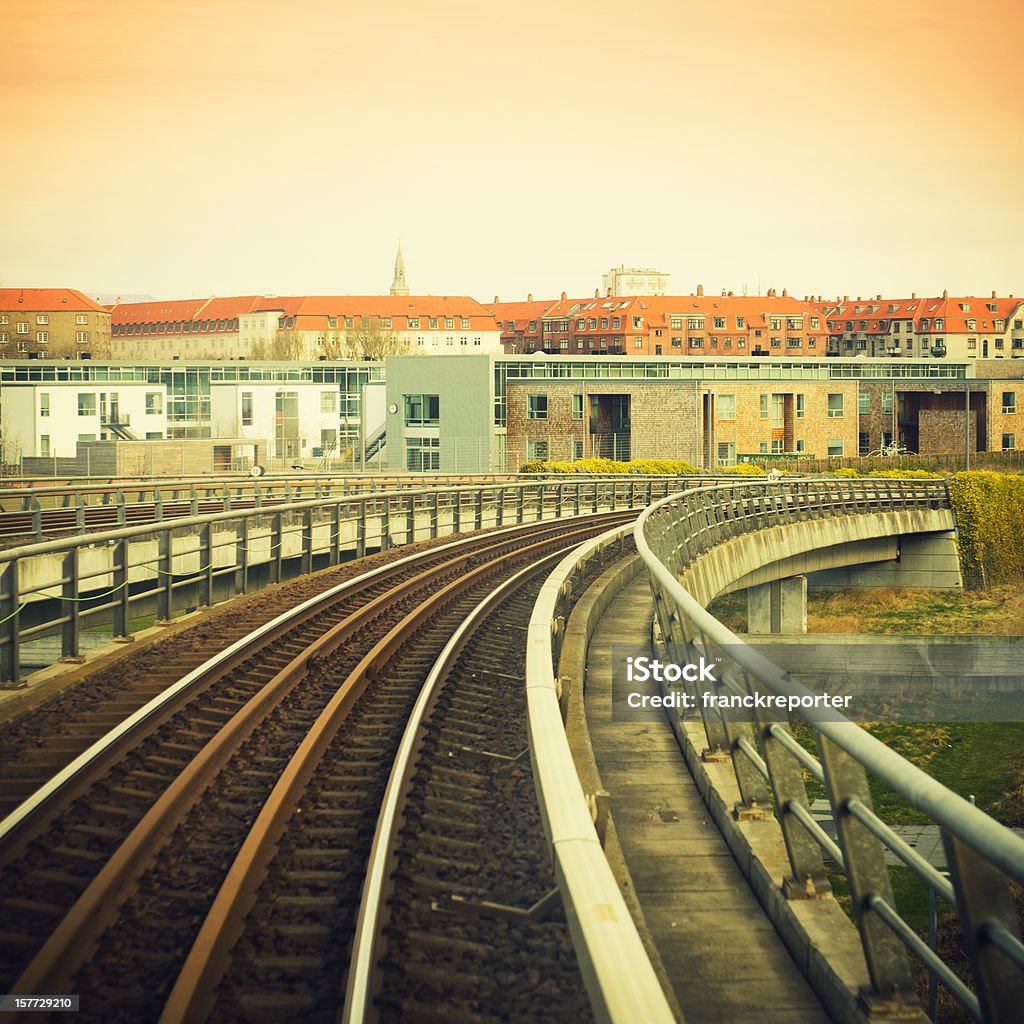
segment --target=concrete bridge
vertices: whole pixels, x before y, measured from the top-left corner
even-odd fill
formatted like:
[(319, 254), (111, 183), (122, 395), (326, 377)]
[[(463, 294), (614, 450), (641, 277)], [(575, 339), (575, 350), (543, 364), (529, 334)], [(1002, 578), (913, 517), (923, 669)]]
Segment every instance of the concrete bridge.
[[(799, 700), (813, 695), (707, 613), (705, 604), (724, 593), (751, 586), (751, 610), (766, 632), (802, 629), (807, 574), (887, 585), (959, 587), (954, 520), (943, 481), (850, 480), (722, 486), (668, 497), (643, 513), (634, 532), (639, 557), (608, 569), (591, 603), (569, 614), (566, 592), (584, 566), (630, 538), (625, 530), (568, 559), (550, 581), (531, 626), (528, 678), (535, 777), (565, 904), (599, 1017), (629, 1021), (643, 1005), (644, 1019), (821, 1021), (926, 1020), (928, 1004), (915, 987), (912, 958), (977, 1021), (1017, 1021), (1024, 996), (1024, 953), (1011, 885), (1024, 883), (1024, 841), (836, 712), (801, 711), (814, 734), (818, 757), (793, 737), (785, 710), (752, 710), (743, 720), (708, 708), (617, 714), (615, 686), (625, 644), (650, 645), (651, 595), (664, 659), (683, 665), (703, 657), (722, 663), (712, 694), (742, 698), (759, 694)], [(887, 864), (894, 859), (911, 869), (935, 896), (956, 909), (973, 977), (969, 985), (901, 918)], [(868, 773), (939, 829), (949, 875), (936, 869), (872, 811)], [(836, 829), (826, 832), (808, 798), (807, 780), (824, 788)], [(696, 685), (662, 683), (661, 697), (700, 696)], [(837, 876), (850, 889), (853, 921), (833, 896)]]

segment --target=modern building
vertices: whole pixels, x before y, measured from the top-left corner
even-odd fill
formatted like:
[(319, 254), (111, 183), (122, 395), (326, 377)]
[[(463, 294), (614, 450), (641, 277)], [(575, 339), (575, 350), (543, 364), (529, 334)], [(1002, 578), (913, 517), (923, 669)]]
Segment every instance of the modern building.
[(890, 444), (895, 436), (913, 451), (956, 453), (965, 447), (965, 404), (968, 400), (971, 450), (1002, 450), (1011, 437), (1016, 448), (1015, 408), (1024, 409), (1024, 381), (978, 377), (978, 364), (968, 361), (804, 359), (593, 359), (585, 357), (507, 357), (433, 361), (427, 373), (405, 356), (387, 359), (387, 465), (392, 469), (437, 469), (443, 472), (513, 470), (534, 459), (568, 460), (590, 455), (617, 459), (678, 458), (706, 468), (774, 455), (810, 458), (851, 457)]
[(0, 358), (59, 359), (103, 359), (111, 356), (111, 316), (109, 310), (77, 290), (65, 288), (2, 288), (0, 292)]

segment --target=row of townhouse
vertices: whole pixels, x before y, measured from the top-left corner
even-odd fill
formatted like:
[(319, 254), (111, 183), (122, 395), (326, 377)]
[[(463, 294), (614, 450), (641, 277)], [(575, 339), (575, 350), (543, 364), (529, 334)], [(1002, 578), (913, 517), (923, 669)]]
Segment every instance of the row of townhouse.
[(412, 354), (500, 352), (500, 339), (492, 313), (474, 300), (463, 296), (245, 296), (165, 302), (119, 304), (112, 308), (111, 346), (114, 359), (164, 359), (176, 357), (194, 359), (257, 359), (376, 358), (404, 352)]
[(828, 354), (835, 356), (857, 355), (943, 359), (999, 359), (1024, 357), (1024, 301), (1014, 296), (1000, 297), (993, 291), (989, 297), (951, 296), (945, 290), (941, 297), (930, 298), (913, 295), (908, 299), (887, 299), (878, 294), (873, 300), (843, 298), (839, 300), (808, 299), (809, 305), (825, 319), (829, 331)]
[(504, 304), (497, 300), (489, 307), (499, 324), (504, 351), (509, 354), (593, 355), (733, 357), (825, 356), (828, 345), (829, 332), (822, 313), (784, 291), (779, 295), (773, 288), (764, 296), (738, 296), (725, 291), (719, 296), (707, 296), (699, 285), (695, 295), (630, 297), (596, 293), (592, 299), (569, 299), (564, 292), (559, 300)]

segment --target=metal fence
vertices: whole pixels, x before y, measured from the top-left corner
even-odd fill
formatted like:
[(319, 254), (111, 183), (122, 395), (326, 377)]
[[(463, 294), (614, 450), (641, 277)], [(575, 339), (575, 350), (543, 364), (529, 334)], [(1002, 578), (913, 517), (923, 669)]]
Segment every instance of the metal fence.
[[(166, 622), (180, 613), (390, 546), (466, 531), (610, 510), (642, 507), (680, 487), (679, 478), (614, 477), (439, 488), (414, 488), (363, 495), (337, 495), (259, 508), (236, 509), (46, 541), (0, 551), (0, 682), (11, 686), (20, 678), (23, 666), (80, 657), (86, 632), (98, 631), (106, 639), (130, 636), (136, 622)], [(41, 640), (49, 643), (50, 655), (37, 652)]]
[[(815, 757), (794, 738), (788, 721), (776, 711), (753, 710), (754, 725), (731, 720), (698, 703), (710, 751), (719, 750), (731, 758), (743, 806), (775, 809), (789, 856), (788, 896), (831, 892), (822, 856), (823, 850), (846, 875), (872, 989), (866, 1003), (898, 1013), (918, 1006), (908, 954), (913, 954), (977, 1021), (1018, 1021), (1024, 1000), (1024, 953), (1012, 888), (1024, 883), (1024, 840), (838, 713), (800, 712), (813, 729), (819, 756)], [(854, 480), (722, 486), (670, 496), (643, 512), (633, 532), (654, 593), (656, 615), (671, 659), (681, 664), (703, 657), (722, 662), (717, 692), (742, 696), (766, 693), (802, 699), (813, 695), (711, 616), (679, 582), (679, 576), (728, 538), (809, 518), (920, 508), (949, 508), (947, 487), (942, 481)], [(972, 990), (903, 919), (895, 905), (885, 849), (911, 868), (932, 892), (956, 908), (973, 976)], [(872, 811), (868, 773), (940, 827), (949, 867), (948, 879), (905, 842)], [(837, 828), (838, 843), (811, 816), (803, 773), (825, 786)]]

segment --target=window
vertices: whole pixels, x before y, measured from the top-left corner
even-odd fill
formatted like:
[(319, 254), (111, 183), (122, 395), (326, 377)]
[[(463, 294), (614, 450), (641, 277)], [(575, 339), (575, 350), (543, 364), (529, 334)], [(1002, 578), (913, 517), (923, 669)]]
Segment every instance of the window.
[(88, 314), (76, 314), (76, 325), (88, 325)]
[(718, 396), (718, 420), (735, 420), (735, 394), (723, 394)]
[(796, 453), (801, 454), (805, 453), (806, 449), (805, 441), (801, 439), (795, 441), (795, 449)]
[(869, 392), (859, 392), (858, 397), (858, 411), (860, 415), (870, 414), (871, 409), (870, 394)]
[(96, 415), (96, 409), (97, 405), (95, 393), (79, 393), (77, 399), (77, 410), (79, 416), (92, 416)]
[(719, 329), (726, 329), (726, 317), (717, 317), (717, 316), (713, 318), (713, 322), (714, 328)]
[(620, 316), (614, 316), (611, 321), (611, 330), (616, 331), (621, 330), (622, 321)]
[(759, 397), (759, 414), (761, 419), (769, 419), (769, 394), (761, 394)]
[(89, 332), (85, 331), (77, 331), (76, 334), (76, 343), (80, 344), (84, 344), (88, 343), (89, 339)]
[(869, 455), (871, 449), (870, 446), (870, 433), (865, 431), (858, 434), (858, 454), (863, 457)]
[(574, 461), (581, 460), (584, 456), (584, 445), (583, 441), (574, 440), (572, 443), (572, 456)]
[[(449, 330), (454, 329), (454, 318), (450, 317), (445, 317), (445, 329)], [(531, 328), (535, 330), (535, 327)]]
[(690, 347), (694, 348), (698, 348), (703, 347), (704, 340), (702, 336), (691, 336), (688, 341)]
[(36, 340), (38, 344), (44, 344), (48, 343), (48, 331), (36, 331)]
[(0, 325), (9, 325), (9, 314), (0, 314)]
[(77, 435), (77, 441), (82, 442), (93, 442), (97, 440), (96, 433), (82, 433)]
[(39, 398), (39, 413), (40, 417), (48, 417), (50, 414), (50, 397), (49, 393), (40, 393)]
[(405, 414), (405, 426), (439, 426), (439, 396), (427, 394), (410, 394), (404, 396)]
[(735, 442), (722, 442), (717, 444), (717, 465), (726, 467), (734, 465), (736, 461)]
[(771, 442), (771, 453), (776, 455), (784, 453), (784, 441), (780, 439), (773, 439)]
[(572, 419), (582, 420), (584, 416), (584, 394), (572, 394)]
[(742, 330), (746, 329), (746, 322), (745, 317), (737, 316), (736, 319), (736, 326), (738, 330)]
[(428, 324), (430, 329), (437, 329), (438, 325), (438, 319), (434, 317), (430, 317), (428, 320)]
[(1007, 451), (1016, 450), (1015, 432), (1002, 433), (1002, 450)]
[(17, 334), (22, 335), (27, 335), (29, 330), (27, 322), (17, 322)]
[(1005, 414), (1014, 414), (1016, 411), (1016, 406), (1015, 402), (1016, 396), (1015, 392), (1010, 391), (1002, 393), (1002, 412)]
[(322, 414), (332, 414), (337, 412), (338, 396), (338, 391), (324, 391), (320, 393), (320, 410)]
[(36, 320), (37, 325), (48, 325), (49, 320), (47, 314), (38, 314)]
[(829, 394), (827, 399), (828, 403), (828, 418), (842, 418), (844, 415), (844, 395), (840, 393), (838, 394)]
[(51, 453), (50, 439), (50, 435), (40, 435), (39, 441), (40, 455), (42, 457), (49, 457)]
[(406, 468), (411, 471), (437, 471), (439, 467), (439, 438), (433, 437), (406, 438)]
[(253, 425), (254, 419), (254, 413), (253, 392), (241, 392), (241, 423), (244, 427)]
[(527, 395), (527, 418), (533, 420), (546, 420), (548, 416), (548, 398), (546, 394)]
[(769, 441), (760, 441), (759, 444), (759, 454), (769, 454)]
[(337, 428), (321, 428), (320, 437), (320, 446), (322, 450), (326, 452), (333, 451), (337, 446)]
[(705, 321), (703, 317), (689, 317), (687, 325), (689, 330), (704, 330)]
[(417, 317), (409, 317), (408, 320), (408, 328), (412, 330), (416, 330), (420, 328), (420, 319)]
[(843, 439), (829, 439), (827, 442), (827, 453), (828, 457), (842, 457), (844, 454), (844, 443)]
[(461, 325), (461, 329), (466, 330), (470, 330), (470, 319), (463, 316), (460, 320)]
[(796, 418), (805, 418), (805, 395), (801, 393), (795, 395), (796, 403)]
[(163, 413), (163, 394), (160, 392), (147, 392), (145, 395), (145, 412), (149, 415), (159, 415)]
[(893, 395), (892, 391), (885, 391), (881, 397), (881, 409), (882, 413), (891, 415), (893, 410)]
[(538, 460), (543, 461), (547, 460), (549, 456), (549, 442), (545, 439), (527, 439), (526, 444), (526, 456), (528, 461)]

